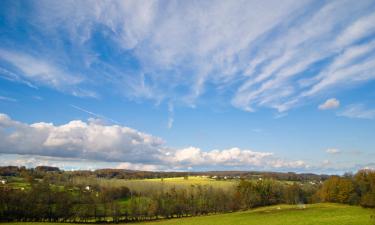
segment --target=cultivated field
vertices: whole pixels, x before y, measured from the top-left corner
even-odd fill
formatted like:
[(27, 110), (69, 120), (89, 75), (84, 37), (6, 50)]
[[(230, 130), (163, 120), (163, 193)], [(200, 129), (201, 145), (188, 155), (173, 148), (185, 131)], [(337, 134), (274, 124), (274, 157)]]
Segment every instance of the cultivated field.
[[(207, 216), (194, 217), (178, 219), (162, 220), (154, 222), (148, 222), (136, 223), (134, 224), (153, 225), (234, 225), (314, 225), (373, 225), (374, 221), (371, 218), (373, 211), (369, 209), (364, 209), (360, 207), (336, 204), (313, 204), (304, 206), (286, 205), (271, 206), (248, 211)], [(61, 223), (3, 223), (9, 225), (61, 225)]]
[(95, 184), (99, 186), (116, 187), (120, 187), (125, 186), (132, 190), (135, 190), (140, 193), (149, 192), (153, 190), (169, 189), (173, 187), (177, 189), (182, 188), (186, 189), (193, 185), (199, 185), (206, 186), (204, 185), (210, 186), (214, 188), (229, 189), (233, 188), (234, 186), (238, 184), (239, 180), (217, 180), (206, 177), (194, 176), (189, 176), (187, 179), (183, 177), (167, 178), (159, 179), (161, 178), (149, 179), (135, 179), (131, 180), (119, 179), (111, 179), (89, 178), (79, 178), (81, 177), (74, 178), (72, 182), (76, 185), (83, 184)]

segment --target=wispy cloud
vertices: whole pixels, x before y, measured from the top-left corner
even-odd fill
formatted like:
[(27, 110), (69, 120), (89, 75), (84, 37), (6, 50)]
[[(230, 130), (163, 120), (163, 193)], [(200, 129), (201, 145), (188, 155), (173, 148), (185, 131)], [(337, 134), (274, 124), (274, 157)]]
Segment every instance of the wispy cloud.
[(34, 89), (38, 89), (37, 87), (28, 81), (25, 81), (27, 80), (20, 78), (22, 77), (4, 68), (0, 67), (0, 77), (7, 80), (14, 82), (21, 83), (28, 86), (29, 87)]
[(174, 107), (172, 103), (169, 103), (168, 106), (168, 114), (169, 112), (168, 118), (168, 122), (167, 126), (170, 130), (173, 126), (174, 120)]
[(63, 92), (66, 92), (79, 97), (98, 97), (95, 92), (79, 87), (83, 80), (82, 76), (78, 74), (70, 74), (47, 60), (40, 59), (44, 56), (39, 55), (35, 56), (24, 53), (0, 49), (0, 59), (11, 65), (17, 73), (12, 72), (7, 69), (1, 68), (0, 73), (7, 79), (26, 84), (30, 87), (35, 88), (38, 86), (45, 86), (53, 88)]
[(366, 108), (363, 104), (354, 104), (346, 107), (343, 111), (338, 113), (339, 116), (348, 117), (348, 118), (367, 119), (375, 119), (375, 109), (370, 109)]
[(9, 97), (4, 96), (0, 96), (0, 100), (2, 101), (17, 102), (17, 99)]
[(65, 73), (56, 67), (47, 62), (27, 54), (11, 51), (0, 49), (0, 58), (8, 62), (20, 70), (20, 71), (25, 78), (41, 82), (48, 85), (58, 88), (64, 85), (74, 85), (82, 81), (78, 76), (72, 76)]
[[(251, 112), (263, 107), (276, 109), (280, 113), (307, 103), (310, 98), (314, 98), (328, 92), (339, 92), (349, 86), (355, 86), (375, 79), (375, 60), (374, 55), (375, 41), (372, 35), (375, 31), (374, 18), (374, 2), (370, 0), (359, 1), (354, 7), (351, 0), (322, 2), (286, 0), (282, 4), (274, 0), (267, 0), (262, 2), (246, 1), (169, 2), (157, 1), (107, 1), (103, 2), (81, 1), (79, 3), (71, 1), (60, 2), (38, 1), (26, 15), (32, 21), (34, 32), (42, 37), (52, 39), (57, 42), (38, 43), (41, 50), (48, 52), (48, 60), (42, 57), (32, 57), (39, 49), (32, 51), (28, 48), (13, 52), (2, 50), (0, 56), (21, 71), (29, 83), (35, 80), (51, 86), (75, 86), (76, 95), (90, 95), (90, 93), (79, 93), (76, 89), (92, 85), (120, 93), (131, 99), (153, 99), (159, 103), (176, 101), (193, 107), (202, 98), (224, 96), (226, 104)], [(106, 46), (107, 52), (101, 52), (95, 47), (98, 43), (97, 37), (101, 37), (100, 46)], [(45, 49), (58, 49), (54, 53)], [(8, 37), (7, 42), (14, 41)]]
[[(369, 43), (358, 46), (345, 44), (337, 46), (333, 37), (337, 36), (336, 32), (339, 26), (343, 23), (349, 23), (358, 19), (342, 14), (348, 9), (346, 3), (344, 2), (331, 2), (318, 8), (309, 15), (302, 16), (300, 22), (293, 26), (288, 26), (283, 33), (270, 33), (269, 37), (272, 40), (262, 43), (271, 51), (261, 52), (255, 57), (254, 61), (257, 60), (257, 64), (252, 71), (247, 80), (238, 90), (232, 102), (237, 106), (241, 108), (251, 107), (256, 105), (273, 107), (280, 111), (284, 111), (296, 106), (308, 97), (312, 97), (326, 91), (328, 87), (334, 87), (349, 85), (353, 85), (352, 81), (362, 82), (374, 78), (369, 68), (373, 67), (373, 59), (364, 57), (371, 55), (371, 50), (375, 44)], [(315, 76), (306, 77), (303, 72), (309, 74), (308, 70), (313, 69), (319, 70), (323, 72)], [(324, 60), (328, 61), (326, 65), (317, 67), (313, 64)], [(360, 74), (363, 76), (367, 73), (367, 78), (357, 79)], [(360, 35), (356, 37), (356, 41), (366, 37)], [(367, 16), (359, 20), (371, 20)], [(343, 51), (344, 55), (338, 54)], [(333, 60), (329, 60), (332, 56)]]

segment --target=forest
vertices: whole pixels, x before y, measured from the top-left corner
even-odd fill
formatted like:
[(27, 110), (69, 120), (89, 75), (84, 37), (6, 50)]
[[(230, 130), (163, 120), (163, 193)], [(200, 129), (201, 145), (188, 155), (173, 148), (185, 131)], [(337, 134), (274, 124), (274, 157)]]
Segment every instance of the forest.
[(39, 167), (32, 169), (27, 169), (23, 167), (1, 167), (0, 172), (1, 179), (0, 188), (0, 221), (5, 222), (22, 222), (26, 221), (39, 222), (84, 222), (88, 223), (107, 222), (132, 222), (196, 216), (239, 211), (264, 206), (280, 204), (294, 204), (299, 205), (323, 202), (341, 203), (371, 208), (375, 207), (375, 170), (361, 170), (354, 174), (346, 174), (342, 176), (315, 175), (259, 172), (204, 172), (194, 173), (129, 171), (115, 170), (83, 171), (65, 171), (52, 167)]

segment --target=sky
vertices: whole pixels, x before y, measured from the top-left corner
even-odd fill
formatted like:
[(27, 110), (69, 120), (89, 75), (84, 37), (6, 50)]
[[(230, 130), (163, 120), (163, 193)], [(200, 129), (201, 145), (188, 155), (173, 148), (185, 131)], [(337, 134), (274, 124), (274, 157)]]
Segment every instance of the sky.
[(328, 173), (354, 172), (364, 168), (375, 168), (375, 4), (374, 0), (310, 1), (306, 0), (222, 1), (144, 1), (140, 0), (108, 1), (32, 1), (2, 0), (0, 4), (0, 166), (12, 165), (32, 167), (40, 165), (57, 166), (66, 170), (108, 168), (165, 171), (247, 170)]

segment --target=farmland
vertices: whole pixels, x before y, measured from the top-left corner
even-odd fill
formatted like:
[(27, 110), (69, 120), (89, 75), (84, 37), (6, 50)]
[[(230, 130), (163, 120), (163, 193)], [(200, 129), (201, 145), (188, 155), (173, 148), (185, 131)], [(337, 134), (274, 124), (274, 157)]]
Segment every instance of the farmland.
[[(0, 218), (2, 222), (55, 222), (78, 223), (136, 223), (141, 222), (148, 223), (153, 222), (157, 223), (184, 224), (210, 224), (203, 218), (208, 218), (213, 221), (217, 220), (217, 224), (229, 224), (232, 220), (239, 224), (244, 216), (244, 221), (267, 221), (267, 224), (280, 224), (280, 221), (296, 221), (305, 218), (301, 221), (308, 224), (321, 220), (340, 224), (344, 221), (362, 221), (361, 224), (369, 224), (371, 211), (365, 208), (374, 208), (375, 204), (374, 191), (374, 185), (375, 172), (370, 170), (359, 171), (355, 174), (350, 176), (331, 176), (324, 180), (315, 175), (307, 177), (304, 175), (292, 176), (285, 174), (281, 177), (289, 177), (293, 179), (277, 179), (261, 176), (246, 178), (240, 178), (236, 175), (228, 176), (207, 175), (183, 176), (173, 177), (176, 173), (149, 173), (112, 170), (91, 172), (79, 171), (73, 173), (63, 171), (53, 168), (33, 169), (17, 168), (3, 168), (3, 182), (0, 186)], [(119, 176), (132, 176), (132, 178), (119, 178)], [(341, 205), (329, 204), (331, 203), (341, 203)], [(314, 180), (310, 177), (319, 178)]]
[(78, 177), (73, 179), (72, 182), (76, 185), (80, 185), (88, 183), (104, 187), (120, 187), (125, 186), (132, 190), (143, 193), (151, 191), (149, 189), (155, 190), (168, 189), (170, 188), (183, 189), (198, 185), (205, 186), (210, 186), (214, 188), (230, 189), (231, 188), (238, 184), (239, 180), (217, 180), (206, 177), (198, 176), (191, 176), (187, 177), (180, 177), (164, 178), (142, 179), (134, 179), (130, 180), (120, 179), (106, 179), (90, 178), (92, 179)]

